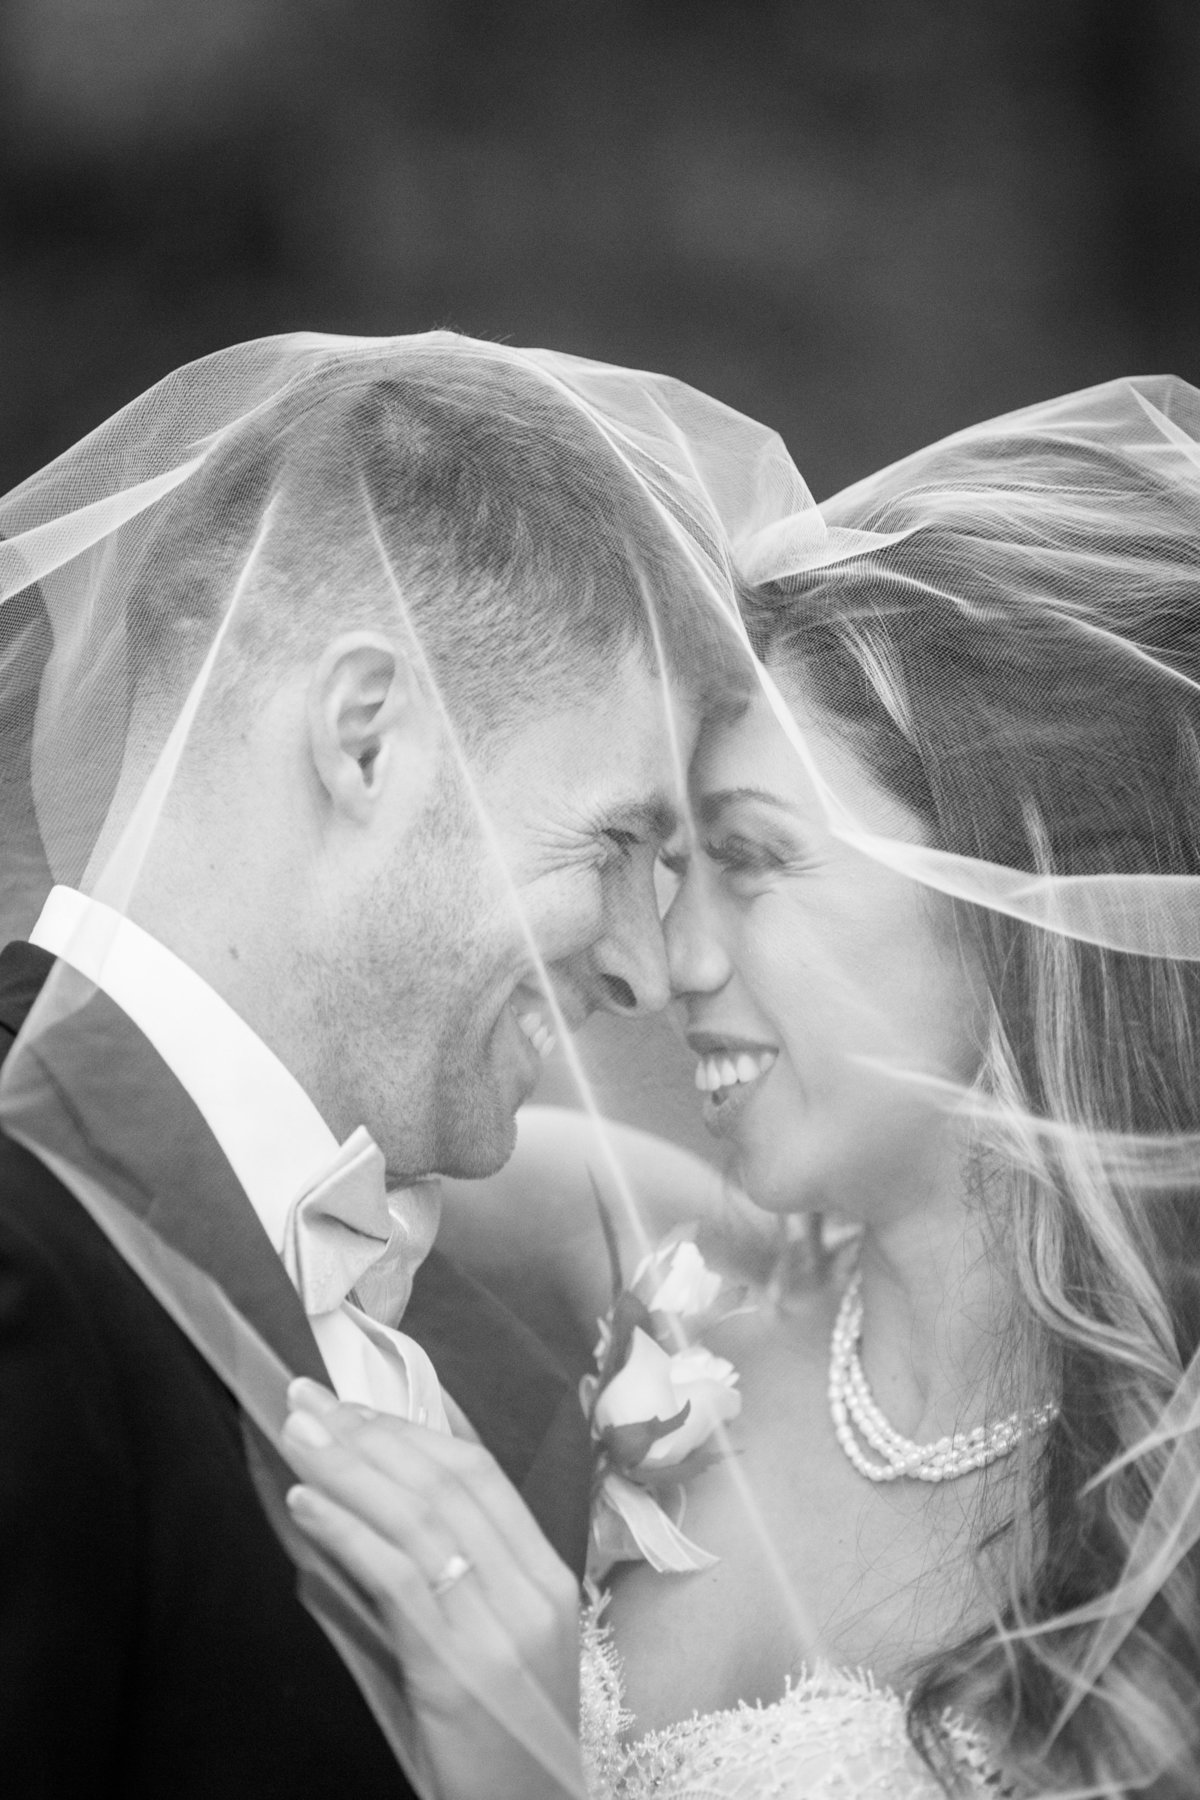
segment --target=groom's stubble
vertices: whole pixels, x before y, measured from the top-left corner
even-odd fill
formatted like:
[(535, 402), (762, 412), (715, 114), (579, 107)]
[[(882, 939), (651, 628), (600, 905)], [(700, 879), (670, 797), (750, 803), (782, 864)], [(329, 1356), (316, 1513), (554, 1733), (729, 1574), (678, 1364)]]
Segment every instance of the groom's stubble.
[(512, 1115), (490, 1091), (483, 1049), (487, 994), (516, 927), (496, 918), (495, 883), (480, 825), (455, 769), (442, 768), (434, 792), (389, 866), (363, 888), (327, 954), (308, 952), (327, 1110), (366, 1126), (385, 1153), (390, 1177), (398, 1182), (431, 1173), (475, 1173), (462, 1165), (486, 1159), (498, 1168), (512, 1151)]
[(529, 716), (523, 728), (465, 771), (460, 746), (447, 751), (425, 805), (383, 866), (354, 895), (352, 911), (326, 923), (315, 969), (323, 1108), (340, 1132), (364, 1123), (382, 1147), (395, 1179), (435, 1173), (479, 1178), (500, 1169), (515, 1145), (515, 1114), (536, 1085), (539, 1063), (517, 1021), (528, 1007), (555, 1028), (576, 1028), (596, 1006), (623, 1013), (654, 1011), (668, 998), (666, 964), (653, 873), (665, 821), (673, 818), (678, 788), (676, 754), (689, 747), (696, 720), (677, 711), (675, 745), (665, 723), (662, 681), (632, 651), (590, 695)]

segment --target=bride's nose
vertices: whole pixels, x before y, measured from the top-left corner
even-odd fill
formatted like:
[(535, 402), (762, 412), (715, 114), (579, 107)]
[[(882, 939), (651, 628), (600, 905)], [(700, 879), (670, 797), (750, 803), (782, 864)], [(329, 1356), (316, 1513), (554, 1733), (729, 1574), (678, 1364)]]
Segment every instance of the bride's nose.
[(672, 998), (716, 992), (726, 984), (732, 972), (732, 964), (717, 929), (717, 919), (693, 868), (682, 882), (664, 918), (663, 929)]

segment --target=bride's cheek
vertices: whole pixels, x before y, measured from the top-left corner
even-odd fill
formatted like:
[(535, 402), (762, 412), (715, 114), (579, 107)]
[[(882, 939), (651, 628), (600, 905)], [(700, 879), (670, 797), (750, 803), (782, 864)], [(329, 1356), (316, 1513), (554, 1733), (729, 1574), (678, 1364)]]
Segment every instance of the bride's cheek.
[(764, 894), (743, 908), (731, 944), (735, 964), (768, 1018), (785, 1033), (809, 985), (800, 924), (778, 894)]

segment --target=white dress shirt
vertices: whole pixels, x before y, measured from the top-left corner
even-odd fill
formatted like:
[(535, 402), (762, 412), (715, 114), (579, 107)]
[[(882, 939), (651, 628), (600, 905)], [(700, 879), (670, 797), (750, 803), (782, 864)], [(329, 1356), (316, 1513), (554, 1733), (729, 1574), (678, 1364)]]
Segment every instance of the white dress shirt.
[[(139, 926), (107, 906), (65, 886), (55, 886), (48, 898), (29, 941), (71, 965), (120, 1007), (155, 1048), (195, 1104), (226, 1157), (277, 1254), (281, 1255), (291, 1204), (319, 1179), (337, 1154), (339, 1144), (303, 1087), (250, 1027), (194, 970)], [(348, 1301), (331, 1312), (310, 1316), (310, 1324), (338, 1397), (413, 1418), (433, 1429), (449, 1431), (442, 1393), (429, 1357), (411, 1338), (372, 1319)]]

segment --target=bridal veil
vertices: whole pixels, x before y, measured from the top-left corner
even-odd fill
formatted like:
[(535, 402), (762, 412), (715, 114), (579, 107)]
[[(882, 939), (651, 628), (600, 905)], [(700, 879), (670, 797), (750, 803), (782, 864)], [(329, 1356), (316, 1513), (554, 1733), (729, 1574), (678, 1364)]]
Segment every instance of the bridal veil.
[[(471, 789), (478, 697), (457, 677), (453, 616), (423, 604), (438, 545), (407, 533), (406, 514), (426, 507), (423, 470), (455, 454), (455, 433), (469, 419), (474, 529), (509, 532), (520, 555), (507, 605), (520, 609), (524, 571), (585, 589), (593, 608), (641, 608), (664, 693), (735, 706), (759, 689), (817, 790), (832, 832), (860, 854), (1033, 944), (1065, 1009), (1084, 983), (1113, 1036), (1150, 1031), (1130, 969), (1149, 969), (1200, 1025), (1200, 392), (1170, 377), (1119, 380), (965, 430), (816, 505), (777, 435), (676, 381), (571, 357), (435, 334), (387, 340), (293, 335), (237, 346), (178, 370), (0, 501), (0, 941), (27, 935), (54, 883), (83, 888), (118, 915), (129, 913), (189, 748), (227, 727), (237, 684), (267, 679), (291, 610), (321, 609), (331, 629), (384, 626), (406, 643), (435, 693), (465, 788)], [(60, 962), (3, 1071), (0, 1117), (64, 1179), (240, 1399), (263, 1504), (302, 1572), (303, 1591), (375, 1706), (400, 1758), (420, 1781), (420, 1761), (384, 1641), (357, 1593), (297, 1538), (270, 1467), (289, 1372), (231, 1298), (155, 1227), (155, 1211), (72, 1156), (77, 1082), (104, 1083), (102, 1046), (83, 1072), (49, 1054), (56, 1031), (88, 1008), (90, 985)], [(1180, 1282), (1200, 1280), (1200, 1038), (1182, 1064), (1194, 1101), (1098, 1114), (1071, 1079), (1008, 1081), (995, 1058), (977, 1082), (940, 1091), (1035, 1193), (1103, 1190), (1132, 1231), (1158, 1207), (1184, 1208)], [(1094, 1693), (1200, 1538), (1200, 1356), (1154, 1317), (1158, 1401), (1112, 1451), (1147, 1489), (1117, 1576), (1054, 1619), (1012, 1616), (1003, 1627), (1053, 1665), (1068, 1635), (1072, 1693)], [(818, 701), (854, 724), (831, 632), (914, 759), (977, 783), (979, 829), (939, 843), (886, 832), (812, 756), (803, 729), (767, 665), (797, 642)], [(560, 1021), (562, 1088), (582, 1110), (624, 1110), (671, 1136), (686, 1107), (672, 1059), (645, 1061), (638, 1094), (623, 1092), (611, 1045)], [(1012, 754), (1013, 732), (1039, 729), (1012, 701), (1013, 671), (1035, 645), (1045, 703), (1075, 746), (1076, 769)], [(504, 1720), (551, 1772), (572, 1766), (564, 1725), (541, 1694)], [(1116, 839), (1091, 824), (1083, 794), (1103, 754), (1105, 776), (1154, 827)], [(1053, 832), (1032, 769), (1082, 794), (1074, 830)], [(575, 491), (589, 479), (612, 543), (590, 546), (573, 527)], [(527, 493), (513, 492), (512, 421), (540, 440), (540, 457), (523, 450)], [(889, 1080), (938, 1087), (937, 1074), (904, 1066), (881, 1041), (878, 1062)], [(992, 742), (961, 697), (995, 684)], [(534, 710), (544, 665), (532, 651), (513, 695)], [(1054, 1037), (1054, 1020), (1030, 1020), (1032, 1068)], [(989, 831), (988, 808), (1003, 808), (1012, 830)], [(680, 814), (688, 814), (683, 754), (676, 771)], [(1126, 1319), (1100, 1320), (1119, 1348)], [(1099, 695), (1111, 729), (1093, 731)]]

